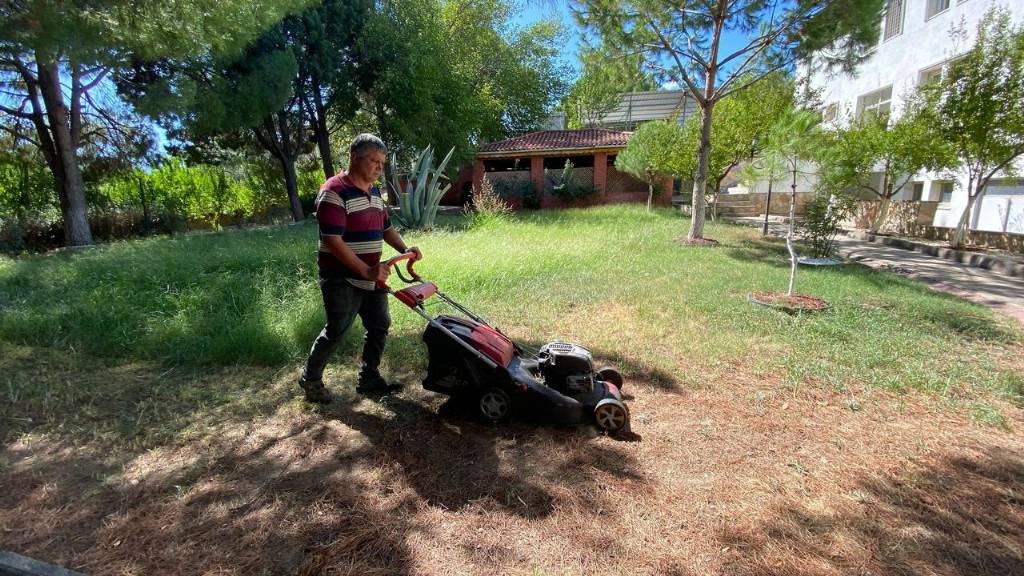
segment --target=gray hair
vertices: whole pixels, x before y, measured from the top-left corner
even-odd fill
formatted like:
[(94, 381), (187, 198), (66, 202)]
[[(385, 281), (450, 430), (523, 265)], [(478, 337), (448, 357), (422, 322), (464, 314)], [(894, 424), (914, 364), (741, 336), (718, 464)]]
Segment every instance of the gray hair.
[(386, 156), (388, 153), (387, 147), (380, 138), (373, 134), (367, 133), (363, 133), (355, 137), (350, 146), (350, 154), (354, 157), (360, 157), (372, 151), (380, 152)]

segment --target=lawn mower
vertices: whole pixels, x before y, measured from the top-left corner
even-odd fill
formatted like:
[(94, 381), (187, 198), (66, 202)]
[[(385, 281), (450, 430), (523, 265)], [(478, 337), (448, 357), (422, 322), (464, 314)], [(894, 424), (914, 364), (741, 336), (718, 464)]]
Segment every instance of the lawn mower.
[[(394, 271), (408, 287), (393, 291), (385, 282), (377, 284), (428, 321), (423, 335), (428, 351), (428, 371), (423, 383), (424, 389), (472, 402), (486, 421), (495, 422), (507, 420), (516, 411), (561, 424), (595, 423), (602, 431), (612, 434), (629, 430), (629, 412), (622, 400), (623, 379), (615, 368), (609, 367), (594, 370), (590, 350), (578, 345), (559, 341), (547, 343), (537, 350), (515, 343), (497, 328), (438, 290), (436, 284), (423, 280), (413, 269), (415, 255), (407, 253), (395, 256), (382, 264), (390, 268), (402, 260), (407, 260), (405, 276), (397, 266)], [(430, 315), (424, 306), (425, 302), (435, 296), (460, 314)]]

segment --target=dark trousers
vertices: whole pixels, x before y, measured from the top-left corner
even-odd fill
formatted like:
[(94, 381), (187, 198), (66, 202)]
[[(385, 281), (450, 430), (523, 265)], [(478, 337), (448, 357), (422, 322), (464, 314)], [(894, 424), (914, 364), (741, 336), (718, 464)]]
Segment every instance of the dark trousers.
[(327, 324), (313, 343), (302, 377), (307, 380), (319, 380), (331, 355), (358, 314), (362, 321), (365, 331), (360, 371), (360, 379), (379, 376), (378, 370), (390, 324), (388, 309), (388, 293), (384, 290), (365, 290), (355, 287), (343, 278), (321, 278), (320, 283), (327, 319)]

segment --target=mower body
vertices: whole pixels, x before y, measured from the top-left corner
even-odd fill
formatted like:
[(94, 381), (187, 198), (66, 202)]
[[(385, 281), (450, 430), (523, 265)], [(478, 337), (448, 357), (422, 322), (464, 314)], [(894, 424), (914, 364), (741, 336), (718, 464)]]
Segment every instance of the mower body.
[(428, 373), (423, 382), (424, 389), (456, 397), (477, 397), (497, 388), (507, 393), (516, 411), (555, 423), (576, 424), (594, 421), (596, 407), (603, 401), (611, 400), (623, 407), (621, 389), (612, 382), (603, 380), (594, 370), (591, 353), (585, 347), (563, 342), (552, 342), (543, 346), (536, 358), (524, 358), (519, 347), (498, 330), (482, 322), (456, 316), (441, 315), (428, 325), (423, 335), (429, 354)]

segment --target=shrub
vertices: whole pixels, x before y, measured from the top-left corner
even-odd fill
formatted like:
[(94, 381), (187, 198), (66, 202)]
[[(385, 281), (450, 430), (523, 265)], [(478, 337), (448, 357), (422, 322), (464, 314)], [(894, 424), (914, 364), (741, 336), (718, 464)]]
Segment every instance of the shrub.
[(474, 194), (472, 204), (467, 203), (464, 209), (468, 216), (469, 223), (471, 228), (480, 228), (495, 222), (504, 221), (512, 211), (511, 206), (500, 197), (491, 181), (485, 178), (482, 182), (480, 190)]
[(853, 214), (856, 207), (856, 200), (848, 194), (832, 193), (827, 195), (818, 193), (806, 207), (805, 217), (800, 226), (800, 234), (804, 241), (812, 247), (815, 257), (823, 258), (831, 256), (834, 248), (834, 239), (838, 232), (840, 223), (848, 218)]

